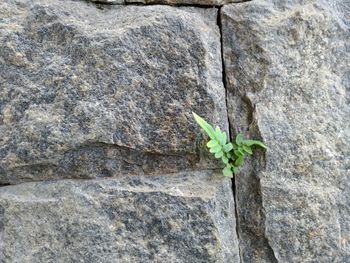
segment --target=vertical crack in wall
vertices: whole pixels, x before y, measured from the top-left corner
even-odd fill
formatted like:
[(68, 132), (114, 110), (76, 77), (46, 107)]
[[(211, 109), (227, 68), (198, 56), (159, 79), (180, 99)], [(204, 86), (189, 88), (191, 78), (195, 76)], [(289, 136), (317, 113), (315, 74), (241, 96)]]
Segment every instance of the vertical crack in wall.
[[(218, 10), (217, 19), (217, 25), (219, 29), (220, 35), (221, 62), (222, 64), (222, 82), (225, 89), (225, 101), (227, 117), (228, 127), (228, 136), (232, 141), (233, 139), (234, 132), (230, 117), (229, 102), (230, 102), (229, 97), (228, 87), (226, 79), (226, 71), (224, 57), (223, 29), (222, 22), (221, 11), (221, 7), (214, 7)], [(240, 245), (242, 238), (240, 235), (240, 230), (242, 230), (241, 222), (239, 219), (238, 200), (237, 187), (237, 181), (235, 177), (232, 180), (232, 187), (233, 195), (235, 206), (236, 230), (235, 228), (238, 244), (240, 262), (243, 262), (244, 259), (243, 254), (243, 250)], [(239, 100), (246, 103), (250, 105), (250, 111), (248, 111), (249, 117), (247, 118), (253, 121), (253, 113), (254, 109), (252, 104), (250, 100), (245, 99), (245, 97), (240, 94), (237, 94)], [(263, 244), (267, 245), (267, 250), (271, 249), (268, 254), (271, 254), (270, 262), (278, 262), (275, 255), (273, 250), (267, 238), (263, 236)], [(260, 195), (262, 195), (260, 187), (261, 187), (260, 182), (250, 181), (249, 183), (258, 188), (257, 193)], [(192, 7), (203, 8), (213, 8), (213, 6), (201, 6), (191, 5)], [(260, 200), (258, 201), (254, 200), (262, 209), (262, 201)], [(265, 224), (265, 216), (262, 220), (263, 224), (262, 223), (263, 231)], [(100, 8), (103, 6), (101, 4)], [(182, 6), (181, 4), (177, 6)]]
[[(227, 113), (228, 129), (228, 137), (231, 142), (233, 139), (233, 134), (231, 128), (231, 124), (229, 115), (228, 104), (228, 92), (226, 82), (225, 66), (224, 59), (223, 38), (222, 26), (221, 19), (221, 8), (223, 7), (218, 7), (217, 24), (219, 28), (220, 36), (221, 57), (222, 67), (222, 80), (225, 90), (225, 104)], [(235, 209), (236, 229), (235, 228), (238, 244), (240, 262), (243, 262), (242, 259), (241, 251), (240, 246), (240, 238), (238, 229), (239, 229), (238, 211), (237, 208), (236, 188), (235, 175), (232, 179), (232, 194), (233, 194)]]
[[(242, 175), (244, 174), (245, 178), (238, 178), (234, 177), (232, 180), (232, 187), (235, 204), (236, 228), (236, 233), (238, 240), (239, 248), (240, 262), (251, 262), (255, 260), (264, 262), (277, 263), (278, 261), (273, 249), (266, 235), (265, 222), (266, 218), (263, 206), (261, 183), (258, 174), (262, 167), (266, 166), (266, 158), (265, 153), (260, 150), (255, 154), (253, 158), (246, 160), (247, 165), (242, 170)], [(220, 29), (220, 34), (223, 84), (225, 88), (226, 98), (226, 106), (229, 129), (229, 136), (232, 141), (236, 132), (241, 132), (248, 133), (250, 138), (262, 139), (261, 133), (255, 117), (255, 106), (248, 96), (245, 89), (236, 89), (232, 91), (228, 89), (229, 85), (227, 81), (224, 48), (224, 42), (226, 36), (224, 34), (225, 29), (222, 23), (222, 14), (219, 9), (218, 19), (217, 23)], [(248, 207), (245, 209), (239, 206), (239, 198), (248, 203)], [(232, 124), (232, 119), (238, 122)], [(233, 102), (233, 106), (228, 104)]]

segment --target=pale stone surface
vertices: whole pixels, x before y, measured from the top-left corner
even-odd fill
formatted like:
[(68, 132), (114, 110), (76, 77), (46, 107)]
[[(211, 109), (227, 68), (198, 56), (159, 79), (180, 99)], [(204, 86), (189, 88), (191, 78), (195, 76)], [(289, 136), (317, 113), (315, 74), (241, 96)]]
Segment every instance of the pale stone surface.
[(0, 1), (0, 184), (15, 183), (23, 181), (69, 178), (90, 178), (112, 176), (120, 173), (145, 174), (191, 170), (199, 167), (199, 144), (202, 134), (192, 118), (191, 110), (199, 113), (227, 130), (227, 121), (225, 103), (225, 92), (222, 82), (222, 73), (219, 29), (217, 25), (217, 9), (181, 8), (162, 6), (108, 6), (102, 9), (94, 4), (83, 1), (38, 0)]
[(244, 0), (90, 0), (90, 1), (103, 4), (135, 4), (139, 3), (144, 4), (160, 4), (179, 5), (189, 5), (210, 6), (219, 6), (230, 3), (236, 3), (246, 1)]
[(165, 175), (160, 177), (131, 176), (114, 179), (80, 180), (64, 180), (53, 182), (34, 182), (0, 188), (0, 263), (28, 263), (43, 262), (48, 263), (85, 262), (102, 263), (116, 262), (120, 263), (139, 262), (170, 262), (174, 263), (181, 262), (206, 262), (239, 263), (237, 238), (235, 234), (234, 201), (231, 192), (231, 180), (210, 172), (195, 172), (188, 174)]
[(349, 57), (350, 43), (349, 1), (296, 1), (255, 1), (222, 7), (223, 44), (226, 78), (229, 95), (229, 116), (233, 131), (240, 131), (253, 137), (260, 137), (268, 146), (266, 153), (261, 152), (256, 156), (251, 169), (247, 165), (235, 181), (238, 213), (238, 225), (241, 248), (242, 262), (349, 262), (350, 254), (350, 111)]

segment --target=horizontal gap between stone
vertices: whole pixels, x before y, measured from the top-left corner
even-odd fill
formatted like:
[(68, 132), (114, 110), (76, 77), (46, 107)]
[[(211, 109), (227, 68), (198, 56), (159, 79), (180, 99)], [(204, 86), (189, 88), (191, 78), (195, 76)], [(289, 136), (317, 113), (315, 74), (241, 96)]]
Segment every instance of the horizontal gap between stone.
[(71, 180), (72, 181), (81, 181), (102, 180), (113, 180), (118, 179), (124, 177), (150, 177), (148, 178), (157, 177), (161, 177), (165, 178), (188, 173), (188, 174), (192, 173), (209, 172), (216, 172), (220, 175), (222, 168), (207, 168), (205, 169), (188, 170), (184, 170), (173, 172), (169, 172), (162, 174), (125, 174), (121, 173), (117, 176), (107, 177), (83, 178), (63, 178), (59, 179), (39, 180), (30, 180), (26, 181), (24, 180), (17, 183), (11, 184), (13, 183), (8, 183), (0, 184), (0, 188), (3, 187), (10, 186), (23, 185), (21, 184), (32, 183), (55, 182)]
[(89, 2), (103, 8), (104, 7), (109, 7), (128, 6), (141, 6), (139, 7), (146, 6), (162, 6), (181, 7), (191, 7), (207, 9), (210, 8), (217, 8), (223, 6), (221, 5), (205, 5), (187, 4), (175, 4), (157, 3), (147, 3), (149, 4), (141, 3), (128, 3), (118, 4), (99, 2)]
[(190, 4), (186, 4), (184, 3), (180, 4), (176, 4), (156, 3), (136, 3), (138, 2), (132, 3), (112, 3), (97, 1), (93, 2), (87, 1), (88, 2), (96, 5), (102, 8), (106, 7), (123, 6), (163, 6), (182, 7), (191, 7), (207, 9), (210, 8), (219, 8), (225, 5), (239, 4), (252, 1), (254, 0), (243, 0), (245, 1), (232, 3), (217, 5), (210, 5)]

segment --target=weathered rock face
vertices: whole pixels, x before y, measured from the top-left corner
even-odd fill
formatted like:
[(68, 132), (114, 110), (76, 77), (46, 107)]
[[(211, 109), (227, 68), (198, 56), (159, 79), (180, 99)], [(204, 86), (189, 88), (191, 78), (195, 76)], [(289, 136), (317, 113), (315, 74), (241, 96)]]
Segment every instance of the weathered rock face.
[(133, 3), (138, 4), (136, 3), (147, 4), (161, 4), (180, 5), (193, 5), (214, 6), (219, 6), (224, 4), (242, 2), (245, 0), (89, 0), (89, 1), (106, 4), (128, 4)]
[(223, 44), (226, 78), (229, 95), (229, 114), (234, 132), (241, 131), (252, 136), (260, 136), (269, 147), (266, 153), (257, 157), (252, 168), (246, 168), (236, 179), (236, 197), (238, 213), (238, 226), (243, 262), (349, 262), (350, 254), (350, 126), (350, 111), (349, 54), (350, 42), (349, 1), (255, 1), (242, 4), (225, 6), (222, 11)]
[(233, 197), (230, 192), (231, 182), (219, 175), (203, 172), (157, 177), (145, 177), (141, 176), (123, 177), (116, 179), (84, 180), (63, 180), (55, 182), (38, 182), (0, 188), (0, 262), (170, 262), (239, 262), (235, 231), (227, 231), (235, 226)]
[[(325, 262), (350, 263), (350, 41), (349, 0), (316, 0), (254, 1), (223, 6), (218, 20), (218, 7), (236, 0), (104, 0), (98, 1), (60, 0), (1, 0), (0, 8), (0, 263), (65, 262), (214, 262), (218, 263)], [(233, 134), (241, 132), (253, 138), (261, 138), (268, 146), (268, 150), (257, 152), (235, 179), (236, 212), (230, 180), (210, 170), (219, 166), (206, 156), (202, 134), (192, 118), (192, 110), (227, 131), (229, 117)], [(131, 3), (213, 6), (211, 8), (127, 5)], [(221, 47), (225, 66), (225, 75), (222, 74)], [(223, 85), (223, 76), (226, 80), (227, 92)]]
[(216, 23), (217, 9), (179, 8), (160, 6), (148, 6), (110, 7), (100, 10), (95, 5), (84, 2), (51, 0), (47, 1), (13, 1), (7, 0), (0, 3), (0, 87), (0, 184), (17, 183), (22, 181), (64, 178), (88, 178), (112, 176), (119, 173), (145, 174), (171, 172), (198, 167), (198, 137), (199, 131), (192, 118), (191, 111), (199, 112), (222, 127), (227, 128), (225, 102), (225, 91), (222, 83), (219, 29)]
[[(222, 77), (220, 36), (217, 24), (217, 9), (183, 8), (160, 6), (100, 6), (84, 1), (36, 0), (6, 1), (0, 3), (0, 185), (17, 184), (0, 187), (0, 263), (65, 262), (223, 262), (239, 263), (239, 253), (231, 181), (203, 168), (217, 168), (217, 163), (206, 163), (206, 156), (200, 153), (202, 137), (192, 118), (191, 111), (197, 112), (227, 130), (228, 126)], [(202, 170), (186, 173), (182, 170)]]

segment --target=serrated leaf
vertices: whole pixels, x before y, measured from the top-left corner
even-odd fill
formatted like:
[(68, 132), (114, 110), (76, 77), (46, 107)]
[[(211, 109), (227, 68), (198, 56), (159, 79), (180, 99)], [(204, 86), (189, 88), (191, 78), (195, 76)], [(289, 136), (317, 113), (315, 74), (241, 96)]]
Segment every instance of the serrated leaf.
[(228, 158), (223, 155), (222, 158), (222, 160), (224, 164), (228, 164), (229, 160)]
[(248, 153), (248, 154), (252, 154), (253, 153), (251, 148), (249, 146), (243, 145), (242, 147), (244, 151)]
[(225, 145), (224, 146), (223, 148), (225, 152), (228, 152), (232, 150), (233, 148), (233, 147), (232, 143), (229, 143)]
[(220, 152), (215, 153), (215, 158), (219, 159), (220, 158), (223, 156), (223, 152), (222, 151), (218, 151)]
[(222, 147), (219, 145), (218, 145), (214, 147), (209, 150), (211, 153), (217, 153), (221, 151), (222, 151)]
[(243, 136), (243, 135), (239, 133), (236, 137), (236, 141), (235, 139), (237, 145), (242, 145), (240, 144), (244, 141)]
[(215, 139), (210, 140), (207, 144), (207, 147), (211, 148), (219, 145), (218, 141)]
[(233, 175), (231, 167), (231, 165), (226, 165), (226, 166), (223, 170), (223, 175), (227, 177), (232, 177)]
[(238, 167), (242, 165), (244, 160), (243, 156), (241, 156), (237, 158), (234, 164), (237, 168)]
[(265, 144), (264, 145), (261, 141), (255, 140), (244, 140), (244, 142), (243, 142), (246, 146), (250, 146), (257, 145), (261, 147), (266, 149), (267, 148)]
[(198, 124), (208, 135), (211, 139), (215, 139), (215, 132), (212, 126), (208, 123), (201, 117), (200, 116), (193, 112), (192, 113), (195, 119)]

